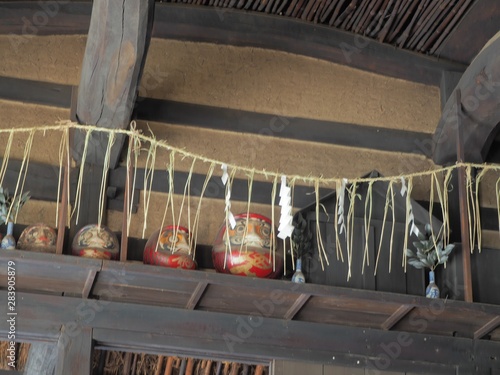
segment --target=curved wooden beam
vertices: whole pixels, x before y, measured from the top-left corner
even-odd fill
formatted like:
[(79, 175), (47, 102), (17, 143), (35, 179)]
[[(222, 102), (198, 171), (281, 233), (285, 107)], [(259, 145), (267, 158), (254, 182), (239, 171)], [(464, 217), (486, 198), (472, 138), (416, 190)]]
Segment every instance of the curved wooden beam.
[(472, 62), (463, 75), (443, 109), (443, 113), (433, 138), (433, 159), (436, 164), (448, 164), (456, 161), (457, 104), (455, 102), (455, 90), (460, 89), (462, 93), (461, 105), (463, 114), (462, 123), (464, 134), (464, 162), (484, 162), (493, 141), (499, 129), (500, 119), (500, 31), (484, 47)]

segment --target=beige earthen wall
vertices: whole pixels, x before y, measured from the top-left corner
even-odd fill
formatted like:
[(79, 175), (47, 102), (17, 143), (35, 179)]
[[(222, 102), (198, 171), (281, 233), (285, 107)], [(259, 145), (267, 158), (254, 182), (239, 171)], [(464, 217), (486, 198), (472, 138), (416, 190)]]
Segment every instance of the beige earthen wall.
[[(439, 88), (386, 77), (315, 59), (267, 50), (167, 40), (152, 40), (140, 90), (141, 96), (258, 112), (287, 119), (299, 117), (349, 123), (375, 127), (433, 133), (440, 116)], [(420, 155), (384, 152), (365, 149), (289, 140), (233, 132), (210, 130), (173, 124), (163, 124), (138, 122), (138, 128), (146, 133), (152, 130), (156, 138), (165, 140), (174, 147), (231, 164), (292, 175), (356, 178), (375, 169), (385, 175), (391, 175), (435, 169), (433, 162)], [(86, 42), (85, 36), (36, 37), (14, 48), (6, 36), (0, 36), (1, 55), (0, 75), (74, 85), (78, 85), (80, 69)], [(52, 124), (59, 119), (69, 119), (69, 110), (0, 100), (1, 128), (8, 128)], [(199, 242), (210, 243), (223, 218), (223, 201), (206, 199), (202, 203), (203, 215)], [(47, 134), (34, 140), (31, 160), (58, 165), (60, 136)], [(146, 236), (159, 226), (163, 219), (166, 194), (152, 193), (151, 198)], [(55, 215), (55, 204), (29, 202), (33, 214), (53, 222)], [(144, 220), (143, 193), (139, 209), (132, 219), (131, 236), (141, 236)], [(426, 179), (415, 179), (414, 198), (428, 200), (429, 184)], [(114, 230), (120, 230), (122, 213), (110, 211), (107, 224)], [(23, 143), (26, 136), (20, 136), (14, 144), (11, 157), (22, 158), (24, 151)], [(154, 167), (165, 170), (169, 159), (168, 152), (159, 150)], [(176, 170), (189, 170), (192, 160), (176, 157)], [(252, 204), (252, 209), (271, 216), (271, 207)], [(206, 173), (207, 164), (195, 163), (195, 172)], [(234, 212), (246, 211), (246, 203), (234, 203)], [(0, 154), (4, 153), (5, 134), (0, 138)], [(139, 166), (144, 166), (146, 155), (144, 151), (139, 158)], [(192, 198), (190, 204), (192, 213), (197, 207), (197, 199)], [(176, 210), (181, 206), (181, 197), (175, 197)], [(53, 213), (40, 216), (40, 207)], [(180, 223), (186, 224), (187, 213), (185, 209)], [(25, 215), (22, 220), (31, 221)], [(255, 179), (264, 179), (259, 174)]]

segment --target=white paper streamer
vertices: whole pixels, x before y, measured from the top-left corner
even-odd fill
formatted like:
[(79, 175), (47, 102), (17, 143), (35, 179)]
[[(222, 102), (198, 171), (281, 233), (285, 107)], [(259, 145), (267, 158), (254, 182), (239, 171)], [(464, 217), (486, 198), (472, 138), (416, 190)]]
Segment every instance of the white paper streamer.
[(281, 213), (279, 223), (278, 232), (277, 236), (284, 240), (292, 235), (294, 229), (291, 202), (291, 188), (287, 186), (286, 177), (284, 174), (281, 178), (280, 197), (279, 204), (281, 208)]
[[(419, 230), (415, 224), (414, 221), (414, 217), (411, 204), (410, 203), (409, 209), (408, 224), (410, 227), (410, 235), (414, 234), (418, 236), (419, 232)], [(401, 177), (401, 182), (402, 186), (401, 191), (401, 196), (405, 197), (403, 196), (407, 193), (407, 189), (406, 182), (404, 178), (405, 177)]]
[(225, 206), (225, 211), (228, 216), (229, 224), (230, 222), (231, 229), (234, 229), (236, 225), (236, 221), (233, 214), (230, 209), (231, 209), (231, 204), (230, 200), (231, 194), (231, 187), (229, 183), (228, 185), (229, 175), (227, 171), (227, 165), (222, 163), (221, 168), (223, 171), (223, 175), (222, 173), (221, 179), (223, 183), (226, 187)]
[(343, 233), (346, 229), (345, 224), (344, 211), (345, 191), (348, 180), (344, 178), (342, 180), (339, 194), (338, 205), (338, 219), (337, 223), (340, 227), (340, 229), (339, 234)]
[(401, 181), (402, 187), (400, 193), (403, 198), (405, 194), (406, 194), (407, 190), (406, 182), (404, 178), (405, 177), (401, 177)]

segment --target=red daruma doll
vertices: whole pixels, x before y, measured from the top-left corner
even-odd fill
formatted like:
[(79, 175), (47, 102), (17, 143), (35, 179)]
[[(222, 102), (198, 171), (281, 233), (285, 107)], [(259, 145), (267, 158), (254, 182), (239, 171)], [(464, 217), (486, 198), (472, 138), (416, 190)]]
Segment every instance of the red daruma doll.
[(254, 213), (249, 213), (247, 219), (247, 213), (242, 213), (234, 216), (236, 224), (234, 228), (226, 228), (226, 222), (224, 222), (219, 231), (213, 244), (212, 255), (214, 266), (217, 272), (246, 276), (250, 276), (262, 278), (275, 278), (281, 275), (283, 267), (283, 257), (281, 253), (277, 251), (273, 254), (271, 247), (272, 225), (270, 219), (262, 215)]
[(165, 267), (187, 269), (193, 270), (197, 268), (197, 264), (193, 258), (194, 252), (190, 250), (190, 233), (186, 227), (170, 225), (163, 228), (159, 237), (159, 231), (157, 231), (151, 236), (146, 244), (143, 256), (143, 262), (146, 264), (157, 265)]

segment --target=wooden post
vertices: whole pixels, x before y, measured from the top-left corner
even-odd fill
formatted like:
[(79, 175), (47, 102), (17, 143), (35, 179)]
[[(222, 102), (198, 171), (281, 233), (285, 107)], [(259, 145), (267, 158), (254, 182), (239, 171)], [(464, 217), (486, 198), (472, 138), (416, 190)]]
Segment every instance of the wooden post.
[[(471, 251), (470, 244), (469, 221), (467, 202), (467, 185), (465, 169), (464, 167), (458, 167), (459, 193), (460, 217), (461, 231), (462, 253), (464, 284), (464, 300), (467, 302), (473, 302), (471, 268), (470, 255)], [(464, 163), (464, 150), (463, 129), (461, 103), (461, 92), (459, 88), (456, 92), (457, 118), (457, 159), (458, 163)]]
[[(120, 256), (120, 261), (127, 261), (128, 249), (128, 220), (130, 212), (129, 209), (129, 205), (131, 204), (132, 184), (132, 165), (129, 165), (126, 171), (126, 176), (124, 196), (124, 201), (122, 221), (122, 226)], [(132, 136), (129, 140), (129, 154), (132, 160), (133, 158), (133, 141)]]
[(68, 207), (68, 201), (69, 169), (70, 169), (69, 162), (69, 154), (68, 156), (68, 165), (64, 169), (64, 173), (62, 191), (61, 201), (59, 211), (58, 229), (56, 247), (56, 254), (62, 254), (64, 245), (65, 233), (67, 221)]
[[(125, 0), (121, 1), (107, 0), (94, 0), (92, 12), (77, 98), (76, 118), (82, 124), (88, 124), (111, 129), (124, 129), (128, 127), (134, 106), (151, 36), (154, 10), (154, 0)], [(102, 165), (103, 163), (108, 142), (107, 133), (96, 131), (91, 135), (86, 158), (92, 163)], [(110, 169), (117, 166), (125, 137), (118, 134), (111, 152)], [(85, 132), (77, 131), (74, 140), (74, 156), (77, 161), (81, 162), (85, 136)]]
[(56, 344), (52, 343), (38, 342), (33, 342), (30, 347), (27, 362), (25, 366), (24, 373), (26, 375), (53, 375), (56, 364), (57, 354), (57, 348)]
[(68, 328), (72, 325), (63, 325), (60, 337), (57, 345), (58, 351), (57, 361), (55, 369), (55, 375), (65, 375), (69, 374), (76, 375), (88, 375), (91, 371), (92, 345), (92, 329), (89, 327), (84, 327)]

